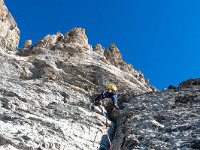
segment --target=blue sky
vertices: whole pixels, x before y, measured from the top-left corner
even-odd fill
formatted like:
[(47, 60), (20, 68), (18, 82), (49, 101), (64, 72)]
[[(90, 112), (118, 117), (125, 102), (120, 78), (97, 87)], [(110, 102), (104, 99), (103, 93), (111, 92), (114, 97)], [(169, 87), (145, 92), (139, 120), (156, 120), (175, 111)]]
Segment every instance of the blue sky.
[(200, 63), (199, 59), (200, 55), (200, 0), (123, 0), (75, 0), (71, 1), (67, 0), (18, 0), (4, 0), (9, 10), (15, 19), (21, 32), (20, 44), (19, 47), (22, 48), (25, 41), (31, 39), (34, 44), (48, 34), (54, 34), (58, 31), (64, 34), (70, 29), (76, 27), (81, 27), (86, 29), (86, 34), (89, 40), (89, 43), (93, 45), (100, 44), (108, 50), (110, 43), (115, 43), (122, 54), (123, 60), (129, 63), (133, 64), (134, 69), (139, 69), (144, 73), (145, 77), (150, 79), (150, 84), (155, 86), (160, 90), (171, 85), (178, 86), (179, 83), (190, 78), (200, 78)]

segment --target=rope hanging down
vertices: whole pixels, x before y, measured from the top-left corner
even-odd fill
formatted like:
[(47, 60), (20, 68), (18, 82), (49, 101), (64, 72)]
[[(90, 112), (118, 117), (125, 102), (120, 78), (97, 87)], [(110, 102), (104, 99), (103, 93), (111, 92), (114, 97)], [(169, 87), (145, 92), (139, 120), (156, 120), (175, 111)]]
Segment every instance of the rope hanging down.
[(109, 137), (108, 131), (106, 125), (106, 118), (103, 107), (100, 105), (101, 108), (103, 112), (103, 114), (105, 117), (105, 122), (104, 123), (107, 134), (107, 137), (109, 141), (110, 146), (110, 150), (112, 150), (112, 146), (111, 141)]

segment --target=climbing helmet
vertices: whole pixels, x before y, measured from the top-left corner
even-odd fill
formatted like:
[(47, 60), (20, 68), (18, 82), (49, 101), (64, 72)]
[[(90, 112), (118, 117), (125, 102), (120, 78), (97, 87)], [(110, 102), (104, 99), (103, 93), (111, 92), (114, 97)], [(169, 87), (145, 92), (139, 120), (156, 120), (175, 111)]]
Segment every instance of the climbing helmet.
[(117, 92), (117, 88), (116, 85), (112, 84), (110, 84), (107, 89), (110, 89), (116, 92)]

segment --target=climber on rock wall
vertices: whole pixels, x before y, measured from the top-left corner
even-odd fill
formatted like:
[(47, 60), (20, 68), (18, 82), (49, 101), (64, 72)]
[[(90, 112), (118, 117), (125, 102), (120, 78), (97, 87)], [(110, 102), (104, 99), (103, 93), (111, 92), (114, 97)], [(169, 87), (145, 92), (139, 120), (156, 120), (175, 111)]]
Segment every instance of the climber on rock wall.
[(117, 104), (117, 95), (116, 97), (117, 88), (114, 84), (110, 84), (107, 89), (106, 89), (99, 95), (98, 96), (94, 101), (94, 104), (97, 105), (101, 105), (102, 103), (102, 99), (109, 98), (111, 98), (111, 100), (113, 103), (115, 108), (119, 109), (118, 105)]

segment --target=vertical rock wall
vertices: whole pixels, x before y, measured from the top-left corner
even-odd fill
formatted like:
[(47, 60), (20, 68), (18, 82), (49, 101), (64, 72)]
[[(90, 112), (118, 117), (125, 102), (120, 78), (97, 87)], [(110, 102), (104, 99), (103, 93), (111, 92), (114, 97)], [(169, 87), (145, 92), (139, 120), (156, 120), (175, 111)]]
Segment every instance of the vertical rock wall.
[(20, 36), (20, 32), (14, 19), (10, 13), (5, 5), (4, 0), (1, 0), (0, 3), (0, 46), (4, 47), (10, 50), (18, 47)]

